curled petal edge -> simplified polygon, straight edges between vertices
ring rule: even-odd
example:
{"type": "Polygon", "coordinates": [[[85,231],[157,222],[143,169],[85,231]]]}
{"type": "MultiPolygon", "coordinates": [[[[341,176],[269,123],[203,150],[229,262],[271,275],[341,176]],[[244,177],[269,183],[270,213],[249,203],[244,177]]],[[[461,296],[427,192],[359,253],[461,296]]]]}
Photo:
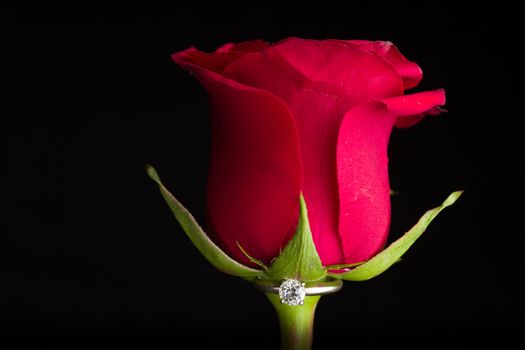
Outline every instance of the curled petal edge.
{"type": "Polygon", "coordinates": [[[414,62],[408,60],[399,50],[394,44],[388,41],[377,41],[355,40],[346,41],[359,49],[370,54],[378,56],[393,66],[403,80],[405,90],[416,87],[423,78],[423,73],[420,67],[414,62]]]}
{"type": "Polygon", "coordinates": [[[407,128],[416,124],[420,121],[427,115],[435,116],[445,111],[439,107],[442,106],[446,103],[446,98],[444,89],[436,89],[438,90],[416,93],[397,97],[381,99],[381,102],[385,103],[392,112],[398,116],[395,122],[395,127],[400,128],[407,128]]]}

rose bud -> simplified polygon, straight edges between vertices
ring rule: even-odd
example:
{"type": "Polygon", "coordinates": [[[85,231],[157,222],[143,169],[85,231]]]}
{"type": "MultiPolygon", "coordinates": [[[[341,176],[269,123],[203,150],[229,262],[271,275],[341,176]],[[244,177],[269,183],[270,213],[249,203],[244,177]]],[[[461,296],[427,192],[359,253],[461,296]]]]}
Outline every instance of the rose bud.
{"type": "MultiPolygon", "coordinates": [[[[367,279],[379,274],[399,259],[440,210],[454,202],[461,193],[456,192],[441,206],[427,213],[417,225],[390,248],[383,250],[388,237],[391,212],[387,149],[392,127],[409,127],[420,121],[426,114],[437,115],[445,101],[444,89],[405,95],[406,90],[415,87],[423,76],[418,65],[406,59],[391,42],[328,40],[310,40],[290,38],[272,45],[259,41],[224,45],[211,54],[192,48],[175,53],[172,57],[175,62],[192,73],[209,93],[212,134],[210,163],[207,188],[208,237],[193,220],[191,216],[161,184],[154,170],[150,167],[150,175],[159,182],[164,196],[192,240],[214,265],[224,271],[251,279],[261,273],[259,268],[273,265],[295,235],[301,221],[309,223],[306,239],[314,242],[308,248],[323,270],[310,275],[315,277],[332,276],[353,280],[367,279]]],[[[272,277],[281,277],[288,272],[281,272],[272,277]]]]}

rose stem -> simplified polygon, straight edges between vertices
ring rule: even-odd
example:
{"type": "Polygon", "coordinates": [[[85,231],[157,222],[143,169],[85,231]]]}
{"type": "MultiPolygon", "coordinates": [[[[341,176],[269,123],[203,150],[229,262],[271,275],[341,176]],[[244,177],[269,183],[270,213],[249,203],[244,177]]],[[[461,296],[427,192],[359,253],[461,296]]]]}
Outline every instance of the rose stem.
{"type": "Polygon", "coordinates": [[[304,305],[298,306],[292,306],[281,303],[279,295],[267,293],[267,296],[273,305],[277,313],[279,320],[281,332],[281,350],[304,350],[311,349],[312,343],[315,307],[321,296],[307,296],[304,301],[304,305]]]}

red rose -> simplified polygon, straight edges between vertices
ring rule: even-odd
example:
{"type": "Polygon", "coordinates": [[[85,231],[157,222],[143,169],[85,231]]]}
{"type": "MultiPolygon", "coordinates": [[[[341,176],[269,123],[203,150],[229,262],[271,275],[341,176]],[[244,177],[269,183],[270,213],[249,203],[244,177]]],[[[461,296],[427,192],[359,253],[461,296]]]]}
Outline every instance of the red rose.
{"type": "Polygon", "coordinates": [[[173,59],[181,66],[192,72],[210,94],[212,133],[211,161],[207,192],[210,233],[215,242],[237,261],[252,265],[239,248],[237,242],[252,256],[267,263],[277,256],[295,232],[299,208],[299,199],[301,191],[306,201],[314,243],[324,265],[360,262],[371,258],[383,248],[387,238],[390,220],[390,192],[387,164],[387,145],[393,126],[404,127],[413,125],[425,115],[439,112],[438,107],[446,102],[443,90],[404,95],[404,90],[417,86],[423,75],[417,64],[408,61],[391,42],[325,40],[321,41],[290,38],[273,45],[258,41],[224,45],[213,53],[205,53],[193,48],[174,54],[173,59]]]}

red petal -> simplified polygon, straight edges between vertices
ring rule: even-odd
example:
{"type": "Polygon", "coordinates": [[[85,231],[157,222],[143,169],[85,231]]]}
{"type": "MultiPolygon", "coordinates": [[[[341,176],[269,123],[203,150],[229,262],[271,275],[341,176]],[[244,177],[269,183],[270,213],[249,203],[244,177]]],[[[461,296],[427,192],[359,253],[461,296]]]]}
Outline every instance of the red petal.
{"type": "Polygon", "coordinates": [[[248,41],[240,43],[235,44],[231,43],[226,44],[215,51],[219,52],[246,52],[244,53],[252,52],[256,52],[269,47],[268,43],[261,40],[251,40],[253,41],[248,41]]]}
{"type": "Polygon", "coordinates": [[[398,115],[395,126],[399,128],[404,128],[412,126],[421,120],[426,115],[437,115],[444,111],[438,107],[444,105],[446,101],[445,92],[442,88],[437,90],[407,95],[394,99],[385,99],[384,102],[388,104],[391,109],[398,115]]]}
{"type": "Polygon", "coordinates": [[[340,202],[339,227],[344,255],[344,263],[353,263],[367,260],[378,252],[383,246],[387,237],[390,220],[390,198],[389,189],[387,147],[389,138],[395,118],[394,114],[390,113],[384,104],[374,101],[357,106],[347,112],[340,128],[337,150],[337,164],[340,202]]]}
{"type": "Polygon", "coordinates": [[[233,53],[225,52],[206,53],[190,47],[189,49],[173,54],[171,58],[182,67],[192,72],[198,67],[212,72],[219,73],[231,62],[243,56],[245,53],[231,52],[233,53]]]}
{"type": "Polygon", "coordinates": [[[192,47],[186,50],[173,54],[172,58],[184,68],[192,70],[189,66],[184,64],[184,62],[190,63],[203,69],[217,73],[221,73],[227,65],[249,53],[258,51],[267,47],[268,47],[268,44],[260,40],[254,40],[236,44],[229,43],[222,46],[216,51],[212,53],[208,53],[200,51],[192,47]]]}
{"type": "Polygon", "coordinates": [[[206,69],[210,65],[200,66],[203,62],[196,55],[187,55],[183,52],[172,57],[180,65],[192,71],[209,92],[212,118],[212,134],[211,157],[207,194],[209,218],[214,240],[231,256],[240,262],[248,264],[248,260],[236,245],[236,240],[253,257],[268,262],[277,255],[294,233],[299,206],[299,198],[301,186],[301,168],[297,132],[288,108],[279,99],[267,92],[245,86],[206,69]]]}
{"type": "Polygon", "coordinates": [[[304,171],[302,188],[308,208],[309,218],[315,244],[324,265],[340,262],[344,258],[338,230],[338,210],[339,206],[337,181],[336,146],[339,126],[345,112],[354,105],[362,103],[372,98],[380,98],[402,94],[402,81],[392,66],[382,60],[335,40],[325,41],[306,40],[290,38],[260,52],[249,54],[229,64],[222,74],[244,84],[271,92],[287,104],[295,119],[299,134],[302,162],[304,171]]]}
{"type": "Polygon", "coordinates": [[[422,69],[415,63],[410,61],[400,53],[396,46],[391,43],[392,42],[378,41],[350,40],[349,42],[359,49],[370,54],[380,57],[392,65],[403,79],[405,89],[409,89],[418,85],[422,78],[422,69]]]}
{"type": "Polygon", "coordinates": [[[415,114],[420,115],[433,109],[444,102],[443,90],[433,91],[404,96],[375,100],[350,109],[346,114],[340,128],[337,149],[337,169],[340,200],[339,227],[344,255],[344,263],[353,263],[368,260],[381,250],[387,239],[390,220],[390,190],[388,174],[388,166],[387,148],[390,135],[394,122],[415,114]]]}

